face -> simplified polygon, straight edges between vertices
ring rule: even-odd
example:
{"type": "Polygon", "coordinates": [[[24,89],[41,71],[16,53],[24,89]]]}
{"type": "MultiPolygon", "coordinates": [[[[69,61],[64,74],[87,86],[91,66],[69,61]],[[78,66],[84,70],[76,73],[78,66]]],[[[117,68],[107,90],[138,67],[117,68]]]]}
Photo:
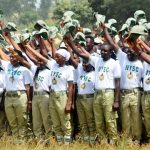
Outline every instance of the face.
{"type": "Polygon", "coordinates": [[[90,72],[92,70],[92,66],[88,63],[86,62],[84,62],[82,63],[83,69],[85,72],[90,72]]]}
{"type": "Polygon", "coordinates": [[[18,59],[12,55],[10,55],[10,61],[13,66],[15,66],[19,64],[18,59]]]}
{"type": "Polygon", "coordinates": [[[102,45],[101,48],[101,56],[105,62],[106,61],[111,57],[111,47],[108,45],[102,45]]]}
{"type": "Polygon", "coordinates": [[[55,55],[55,59],[57,63],[57,64],[61,65],[65,64],[65,58],[61,55],[57,53],[55,55]]]}
{"type": "Polygon", "coordinates": [[[86,38],[86,49],[88,52],[92,51],[94,45],[94,41],[92,39],[88,38],[86,38]]]}
{"type": "Polygon", "coordinates": [[[127,56],[129,60],[130,61],[134,61],[138,59],[138,57],[134,50],[133,51],[130,47],[127,52],[127,56]]]}

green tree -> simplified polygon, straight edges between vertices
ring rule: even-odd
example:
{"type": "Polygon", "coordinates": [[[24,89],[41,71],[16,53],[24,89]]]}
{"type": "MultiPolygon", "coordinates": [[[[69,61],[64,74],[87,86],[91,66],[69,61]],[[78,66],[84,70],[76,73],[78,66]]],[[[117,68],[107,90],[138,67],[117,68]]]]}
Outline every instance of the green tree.
{"type": "Polygon", "coordinates": [[[75,17],[74,18],[79,20],[82,26],[89,26],[87,25],[91,24],[92,20],[93,20],[92,13],[92,9],[89,4],[87,0],[83,0],[79,2],[78,1],[74,1],[70,3],[66,2],[66,1],[58,3],[56,6],[55,10],[54,8],[54,13],[53,17],[56,19],[60,20],[62,17],[64,12],[70,10],[74,12],[75,13],[75,17]]]}

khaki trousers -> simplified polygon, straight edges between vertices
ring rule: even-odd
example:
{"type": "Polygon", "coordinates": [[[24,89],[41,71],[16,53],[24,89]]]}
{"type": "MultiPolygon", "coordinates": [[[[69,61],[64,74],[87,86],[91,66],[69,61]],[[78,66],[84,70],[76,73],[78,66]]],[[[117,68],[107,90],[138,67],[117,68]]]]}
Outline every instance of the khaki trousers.
{"type": "Polygon", "coordinates": [[[150,94],[143,94],[142,99],[142,109],[144,117],[144,123],[146,128],[147,134],[147,135],[150,139],[150,94]]]}
{"type": "Polygon", "coordinates": [[[116,124],[117,112],[112,110],[112,108],[114,101],[114,91],[112,90],[100,90],[102,91],[97,91],[95,94],[94,102],[93,103],[94,115],[95,119],[96,129],[99,135],[99,138],[102,140],[107,138],[116,140],[117,138],[117,126],[116,124]]]}
{"type": "Polygon", "coordinates": [[[27,130],[28,132],[27,127],[27,98],[26,93],[22,93],[17,96],[7,96],[6,94],[5,101],[5,110],[8,121],[13,135],[15,137],[23,138],[27,136],[27,130]]]}
{"type": "Polygon", "coordinates": [[[40,94],[38,95],[34,95],[32,103],[32,109],[33,125],[33,131],[35,136],[39,138],[44,136],[45,135],[46,137],[51,135],[52,131],[52,124],[49,111],[49,95],[47,94],[40,95],[40,94]]]}
{"type": "Polygon", "coordinates": [[[89,98],[80,98],[78,95],[76,102],[76,106],[79,120],[81,132],[81,135],[84,137],[82,138],[87,137],[91,137],[95,136],[96,131],[95,122],[93,110],[93,106],[94,94],[93,97],[89,98]]]}
{"type": "Polygon", "coordinates": [[[121,112],[122,126],[123,132],[128,136],[126,137],[134,139],[136,140],[140,140],[141,138],[142,125],[141,123],[142,119],[141,121],[140,104],[140,99],[141,95],[139,90],[137,89],[130,93],[122,92],[121,93],[121,112]]]}
{"type": "Polygon", "coordinates": [[[56,137],[62,136],[66,136],[71,137],[71,129],[72,131],[71,126],[70,117],[70,113],[66,114],[65,112],[65,108],[67,103],[67,95],[65,91],[55,92],[52,91],[50,94],[49,107],[50,115],[52,120],[54,132],[55,132],[56,137]]]}

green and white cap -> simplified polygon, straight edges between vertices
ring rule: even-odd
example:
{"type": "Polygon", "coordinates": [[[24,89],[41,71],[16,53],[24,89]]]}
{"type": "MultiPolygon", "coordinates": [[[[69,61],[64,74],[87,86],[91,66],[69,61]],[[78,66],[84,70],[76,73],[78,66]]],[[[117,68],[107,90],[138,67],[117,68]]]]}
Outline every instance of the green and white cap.
{"type": "Polygon", "coordinates": [[[16,24],[12,22],[8,22],[6,26],[3,30],[5,32],[13,32],[17,31],[17,29],[16,24]]]}
{"type": "Polygon", "coordinates": [[[96,12],[94,12],[94,16],[96,19],[96,26],[99,27],[100,22],[104,23],[105,22],[105,18],[107,18],[103,15],[99,14],[96,12]]]}
{"type": "Polygon", "coordinates": [[[34,28],[39,31],[43,28],[47,29],[48,27],[46,23],[42,20],[39,20],[35,23],[34,28]]]}
{"type": "Polygon", "coordinates": [[[29,42],[31,38],[31,34],[29,33],[25,33],[21,35],[20,36],[20,42],[23,43],[29,42]]]}
{"type": "Polygon", "coordinates": [[[125,23],[128,25],[128,28],[131,28],[136,25],[136,21],[135,18],[131,17],[127,19],[125,23]]]}
{"type": "Polygon", "coordinates": [[[146,18],[145,13],[143,10],[138,10],[134,13],[134,17],[138,23],[138,20],[142,18],[146,18]]]}
{"type": "Polygon", "coordinates": [[[77,43],[81,42],[81,41],[85,42],[85,34],[81,32],[77,32],[74,37],[74,42],[77,43]]]}
{"type": "Polygon", "coordinates": [[[38,32],[36,34],[41,36],[43,39],[47,40],[49,37],[49,32],[45,29],[43,28],[38,32]]]}
{"type": "Polygon", "coordinates": [[[58,28],[55,26],[51,26],[51,28],[50,26],[48,31],[49,33],[49,37],[51,38],[55,38],[58,32],[58,28]]]}
{"type": "Polygon", "coordinates": [[[117,23],[117,20],[113,19],[109,19],[108,22],[108,24],[112,25],[111,26],[117,23]]]}
{"type": "Polygon", "coordinates": [[[66,11],[63,15],[62,19],[64,23],[70,22],[72,19],[72,17],[75,13],[72,11],[66,11]]]}
{"type": "Polygon", "coordinates": [[[90,28],[83,28],[83,33],[86,35],[91,35],[92,32],[90,28]]]}
{"type": "Polygon", "coordinates": [[[143,18],[142,18],[138,20],[138,24],[141,25],[145,25],[143,24],[147,23],[147,19],[143,18]]]}
{"type": "Polygon", "coordinates": [[[145,26],[141,25],[135,25],[137,26],[133,26],[130,31],[130,34],[135,34],[144,35],[148,35],[148,32],[145,26]]]}

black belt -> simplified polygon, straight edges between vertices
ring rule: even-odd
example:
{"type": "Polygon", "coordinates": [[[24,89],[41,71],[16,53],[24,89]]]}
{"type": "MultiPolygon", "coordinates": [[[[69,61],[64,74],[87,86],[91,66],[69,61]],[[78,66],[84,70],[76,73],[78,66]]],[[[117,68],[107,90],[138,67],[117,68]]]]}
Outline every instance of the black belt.
{"type": "Polygon", "coordinates": [[[144,91],[144,95],[149,95],[150,93],[150,91],[144,91]]]}
{"type": "Polygon", "coordinates": [[[140,91],[140,88],[134,88],[132,89],[121,89],[121,92],[124,93],[128,94],[131,93],[135,92],[140,91]]]}
{"type": "Polygon", "coordinates": [[[82,95],[78,95],[78,98],[84,99],[89,98],[94,98],[94,94],[84,94],[82,95]]]}
{"type": "Polygon", "coordinates": [[[10,91],[6,92],[6,96],[11,97],[17,97],[21,95],[19,94],[24,94],[26,92],[23,90],[19,91],[10,91]]]}
{"type": "Polygon", "coordinates": [[[49,94],[47,95],[51,94],[47,91],[34,91],[34,95],[46,95],[49,94]]]}

